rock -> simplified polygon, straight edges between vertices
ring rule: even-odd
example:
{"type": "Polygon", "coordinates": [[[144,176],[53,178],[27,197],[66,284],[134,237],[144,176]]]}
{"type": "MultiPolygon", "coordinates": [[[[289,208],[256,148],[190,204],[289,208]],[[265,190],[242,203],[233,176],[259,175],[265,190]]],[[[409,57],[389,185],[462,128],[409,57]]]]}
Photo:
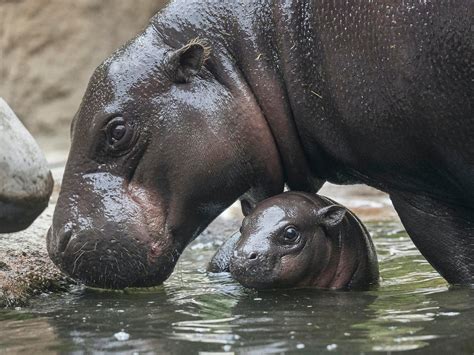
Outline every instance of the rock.
{"type": "Polygon", "coordinates": [[[17,231],[28,227],[34,220],[46,207],[53,188],[53,181],[45,158],[38,145],[4,100],[0,97],[0,221],[0,233],[17,231]]]}

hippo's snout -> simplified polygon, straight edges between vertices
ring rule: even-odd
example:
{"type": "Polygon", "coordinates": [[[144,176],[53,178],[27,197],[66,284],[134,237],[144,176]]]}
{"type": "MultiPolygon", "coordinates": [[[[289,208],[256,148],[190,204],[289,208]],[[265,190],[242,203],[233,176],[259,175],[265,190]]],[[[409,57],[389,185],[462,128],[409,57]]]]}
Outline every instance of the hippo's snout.
{"type": "Polygon", "coordinates": [[[242,250],[237,248],[231,258],[229,268],[231,274],[237,281],[246,287],[255,288],[264,288],[271,287],[274,277],[273,273],[274,269],[274,261],[271,256],[256,250],[242,250]]]}
{"type": "Polygon", "coordinates": [[[252,260],[256,260],[259,256],[259,252],[251,250],[252,251],[244,251],[236,249],[233,254],[233,258],[240,261],[241,262],[248,262],[252,260]]]}
{"type": "MultiPolygon", "coordinates": [[[[71,239],[72,235],[72,229],[70,225],[66,225],[63,229],[62,228],[56,237],[58,241],[57,246],[57,252],[62,253],[65,251],[71,239]]],[[[51,227],[48,232],[48,240],[49,238],[49,234],[53,232],[51,227]]]]}
{"type": "Polygon", "coordinates": [[[246,257],[250,260],[255,260],[257,258],[258,254],[256,252],[252,252],[246,257]]]}
{"type": "Polygon", "coordinates": [[[233,254],[230,262],[235,264],[235,266],[240,266],[248,268],[250,268],[258,264],[261,260],[259,259],[264,259],[264,255],[263,255],[257,251],[252,250],[250,251],[246,250],[242,250],[236,249],[233,254]]]}
{"type": "Polygon", "coordinates": [[[239,276],[243,277],[247,277],[249,272],[257,272],[261,265],[259,265],[261,262],[259,255],[256,251],[244,251],[236,249],[233,254],[231,258],[229,268],[232,273],[239,276]]]}
{"type": "Polygon", "coordinates": [[[52,225],[47,236],[48,253],[55,264],[66,274],[88,286],[94,287],[118,289],[129,287],[149,287],[161,284],[171,273],[184,246],[178,242],[174,242],[177,232],[163,227],[166,223],[161,210],[154,207],[159,204],[150,202],[148,193],[139,187],[135,187],[122,177],[103,172],[84,175],[75,180],[66,175],[54,214],[52,225]],[[80,194],[73,189],[81,189],[80,194]]]}
{"type": "MultiPolygon", "coordinates": [[[[107,227],[100,229],[88,229],[76,232],[69,223],[57,231],[52,226],[48,232],[47,239],[48,251],[52,260],[65,273],[91,287],[118,289],[129,287],[147,287],[159,285],[170,275],[173,269],[174,262],[166,263],[159,262],[160,258],[154,258],[153,255],[156,251],[156,246],[147,238],[139,238],[139,232],[113,230],[107,227]]],[[[179,253],[172,253],[169,259],[177,258],[179,253]]]]}

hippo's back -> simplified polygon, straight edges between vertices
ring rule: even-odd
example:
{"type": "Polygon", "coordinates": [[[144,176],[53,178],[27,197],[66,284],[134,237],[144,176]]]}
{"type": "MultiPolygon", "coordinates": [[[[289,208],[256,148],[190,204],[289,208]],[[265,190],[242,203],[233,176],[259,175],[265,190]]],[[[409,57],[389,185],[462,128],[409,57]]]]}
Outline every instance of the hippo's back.
{"type": "MultiPolygon", "coordinates": [[[[376,181],[383,189],[406,189],[406,185],[431,191],[445,191],[448,182],[438,167],[451,165],[452,171],[472,160],[474,145],[469,138],[474,131],[472,116],[472,46],[470,29],[474,7],[470,0],[436,2],[422,1],[395,2],[369,1],[335,2],[309,2],[297,10],[295,16],[287,15],[280,25],[290,26],[294,31],[282,31],[283,40],[296,44],[293,50],[284,53],[286,64],[287,80],[293,112],[304,147],[317,172],[323,177],[338,183],[362,181],[370,184],[376,181]],[[401,177],[418,175],[419,179],[399,183],[401,177]],[[449,158],[454,152],[458,158],[456,163],[449,158]]],[[[468,188],[474,196],[474,183],[468,188]]]]}

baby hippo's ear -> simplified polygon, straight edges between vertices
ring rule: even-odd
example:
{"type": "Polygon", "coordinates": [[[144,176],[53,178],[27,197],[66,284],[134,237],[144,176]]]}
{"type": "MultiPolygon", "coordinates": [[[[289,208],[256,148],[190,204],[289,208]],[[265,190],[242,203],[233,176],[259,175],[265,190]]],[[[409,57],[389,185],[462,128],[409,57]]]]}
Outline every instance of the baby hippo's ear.
{"type": "Polygon", "coordinates": [[[240,200],[242,213],[245,216],[249,215],[253,209],[252,204],[246,199],[242,199],[240,200]]]}
{"type": "Polygon", "coordinates": [[[318,216],[322,225],[326,227],[336,227],[340,223],[341,223],[345,215],[347,210],[343,207],[338,205],[331,205],[326,207],[325,207],[318,211],[318,216]]]}
{"type": "Polygon", "coordinates": [[[210,55],[210,49],[206,44],[206,42],[199,39],[194,39],[184,46],[170,54],[167,65],[168,65],[168,70],[172,76],[172,80],[178,83],[185,83],[190,81],[192,77],[199,73],[204,63],[210,55]]]}

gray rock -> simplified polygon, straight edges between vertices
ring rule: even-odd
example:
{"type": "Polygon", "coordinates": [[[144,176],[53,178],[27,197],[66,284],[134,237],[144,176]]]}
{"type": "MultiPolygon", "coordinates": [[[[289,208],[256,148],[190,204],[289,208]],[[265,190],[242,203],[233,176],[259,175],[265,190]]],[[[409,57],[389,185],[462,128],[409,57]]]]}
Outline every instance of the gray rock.
{"type": "Polygon", "coordinates": [[[53,181],[44,156],[36,142],[4,100],[0,97],[0,233],[12,232],[24,229],[30,225],[34,220],[47,206],[53,187],[53,181]]]}

